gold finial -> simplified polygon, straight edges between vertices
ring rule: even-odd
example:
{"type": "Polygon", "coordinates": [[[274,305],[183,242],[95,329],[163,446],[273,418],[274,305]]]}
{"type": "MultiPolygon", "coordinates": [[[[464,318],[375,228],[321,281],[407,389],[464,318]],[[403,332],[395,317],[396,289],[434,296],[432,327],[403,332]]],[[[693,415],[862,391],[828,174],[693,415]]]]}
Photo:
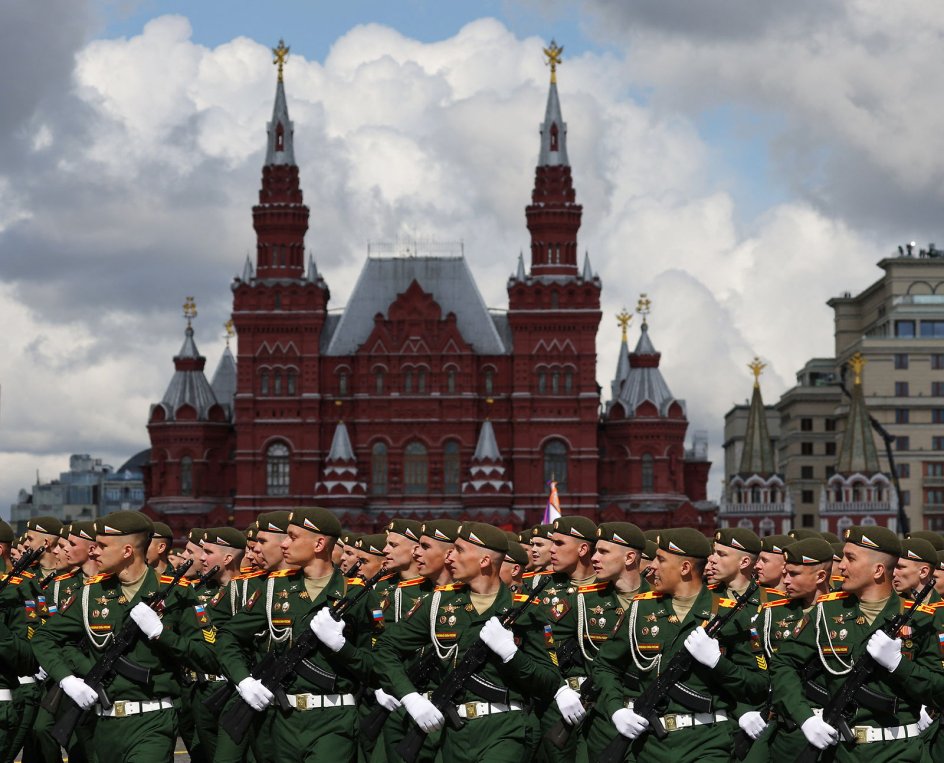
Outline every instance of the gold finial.
{"type": "Polygon", "coordinates": [[[627,340],[627,332],[628,326],[631,321],[633,316],[624,307],[621,313],[616,316],[618,324],[622,330],[622,340],[625,344],[627,340]]]}
{"type": "Polygon", "coordinates": [[[235,334],[234,323],[232,319],[230,319],[224,323],[226,346],[229,348],[230,340],[235,334]]]}
{"type": "Polygon", "coordinates": [[[273,61],[278,67],[278,81],[283,82],[283,68],[291,48],[284,46],[284,40],[280,39],[278,47],[271,49],[275,57],[273,61]]]}
{"type": "Polygon", "coordinates": [[[642,316],[643,322],[643,327],[647,326],[647,317],[651,310],[651,300],[648,298],[646,293],[642,293],[637,303],[636,312],[642,316]]]}
{"type": "Polygon", "coordinates": [[[759,378],[762,373],[764,368],[766,368],[766,364],[761,361],[756,355],[753,360],[747,367],[753,372],[755,380],[754,387],[759,388],[759,378]]]}
{"type": "Polygon", "coordinates": [[[862,381],[862,374],[866,361],[860,352],[856,352],[848,362],[854,373],[854,385],[861,385],[862,381]]]}
{"type": "Polygon", "coordinates": [[[183,308],[183,315],[187,320],[187,325],[189,329],[191,326],[192,319],[198,315],[195,300],[193,296],[186,296],[183,308]]]}
{"type": "Polygon", "coordinates": [[[550,82],[556,85],[556,66],[562,63],[562,58],[563,46],[558,46],[553,38],[548,47],[543,49],[544,54],[547,58],[546,65],[550,65],[551,75],[550,82]]]}

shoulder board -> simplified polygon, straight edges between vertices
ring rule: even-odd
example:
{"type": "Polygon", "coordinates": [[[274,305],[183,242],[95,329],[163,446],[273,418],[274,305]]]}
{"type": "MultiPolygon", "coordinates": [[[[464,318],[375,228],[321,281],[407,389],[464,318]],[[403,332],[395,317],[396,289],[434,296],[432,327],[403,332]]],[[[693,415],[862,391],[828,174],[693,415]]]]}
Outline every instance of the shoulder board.
{"type": "MultiPolygon", "coordinates": [[[[174,576],[162,575],[158,578],[160,583],[169,584],[174,581],[174,576]]],[[[182,578],[176,583],[182,587],[190,587],[193,583],[189,580],[182,578]]]]}
{"type": "Polygon", "coordinates": [[[351,578],[347,580],[348,585],[361,586],[365,586],[365,582],[362,578],[357,577],[351,578]]]}
{"type": "Polygon", "coordinates": [[[9,580],[10,584],[14,585],[18,585],[23,582],[23,578],[18,576],[14,576],[9,578],[9,580]]]}
{"type": "Polygon", "coordinates": [[[783,597],[787,595],[785,591],[773,588],[765,588],[766,593],[776,596],[783,597]]]}
{"type": "Polygon", "coordinates": [[[847,598],[850,593],[843,591],[837,591],[821,595],[816,599],[815,603],[820,603],[847,598]]]}
{"type": "Polygon", "coordinates": [[[251,566],[246,566],[244,567],[240,567],[239,572],[240,575],[243,575],[251,573],[255,570],[255,568],[251,566]]]}
{"type": "Polygon", "coordinates": [[[411,579],[398,582],[398,588],[403,588],[410,587],[421,584],[426,580],[422,576],[411,579]]]}
{"type": "Polygon", "coordinates": [[[27,579],[33,579],[35,576],[35,574],[26,570],[25,570],[20,573],[22,578],[27,579]]]}
{"type": "Polygon", "coordinates": [[[59,575],[54,578],[54,581],[60,581],[68,579],[78,574],[79,570],[77,569],[70,572],[59,575]]]}
{"type": "Polygon", "coordinates": [[[295,574],[300,571],[298,568],[286,568],[288,569],[277,570],[269,573],[268,578],[276,578],[287,577],[291,575],[295,574]]]}
{"type": "Polygon", "coordinates": [[[838,582],[846,580],[843,576],[839,575],[835,575],[830,577],[831,582],[838,582]]]}
{"type": "Polygon", "coordinates": [[[530,571],[522,574],[522,578],[525,579],[530,579],[534,577],[538,574],[541,574],[536,571],[530,571]]]}
{"type": "Polygon", "coordinates": [[[735,600],[723,597],[718,597],[718,606],[725,608],[732,608],[738,604],[735,600]]]}
{"type": "MultiPolygon", "coordinates": [[[[513,594],[513,601],[516,603],[523,603],[531,600],[531,596],[524,594],[513,594]]],[[[540,604],[540,601],[536,598],[531,602],[535,605],[540,604]]]]}
{"type": "MultiPolygon", "coordinates": [[[[933,605],[928,605],[922,604],[917,607],[916,610],[927,614],[935,614],[935,610],[933,605]]],[[[914,605],[914,600],[902,599],[902,605],[907,608],[909,608],[914,605]]]]}
{"type": "Polygon", "coordinates": [[[791,602],[791,599],[787,598],[784,598],[770,601],[761,606],[765,609],[785,605],[791,602]]]}
{"type": "Polygon", "coordinates": [[[266,570],[251,570],[244,573],[241,573],[233,578],[233,580],[238,580],[251,579],[264,576],[268,574],[266,570]]]}
{"type": "Polygon", "coordinates": [[[113,575],[110,573],[104,573],[95,575],[85,580],[85,586],[101,582],[110,578],[113,575]]]}
{"type": "Polygon", "coordinates": [[[633,601],[637,601],[653,599],[660,599],[664,595],[655,591],[649,591],[644,593],[638,594],[633,597],[633,601]]]}
{"type": "Polygon", "coordinates": [[[448,592],[451,591],[459,591],[464,589],[465,585],[466,584],[458,583],[445,584],[447,585],[436,586],[435,590],[438,591],[448,592]]]}
{"type": "Polygon", "coordinates": [[[578,593],[589,593],[596,592],[602,590],[606,588],[608,584],[607,582],[602,582],[600,583],[596,583],[580,586],[578,588],[578,593]]]}
{"type": "Polygon", "coordinates": [[[720,584],[718,583],[714,583],[716,584],[711,584],[707,586],[708,590],[713,591],[714,591],[718,588],[720,584]]]}
{"type": "Polygon", "coordinates": [[[943,600],[930,604],[926,605],[933,609],[936,609],[940,607],[944,607],[944,600],[943,600]]]}
{"type": "Polygon", "coordinates": [[[386,581],[392,579],[399,573],[393,572],[380,578],[380,582],[386,581]]]}

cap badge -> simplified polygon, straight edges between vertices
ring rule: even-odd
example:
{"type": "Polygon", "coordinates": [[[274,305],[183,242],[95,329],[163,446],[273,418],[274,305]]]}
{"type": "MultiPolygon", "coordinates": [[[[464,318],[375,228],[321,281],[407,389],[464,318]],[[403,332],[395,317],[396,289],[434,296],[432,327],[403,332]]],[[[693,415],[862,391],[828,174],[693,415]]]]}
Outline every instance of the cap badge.
{"type": "Polygon", "coordinates": [[[582,538],[586,537],[582,535],[577,529],[572,527],[570,530],[570,534],[577,537],[582,538]]]}
{"type": "Polygon", "coordinates": [[[746,550],[746,549],[736,538],[732,538],[731,541],[731,546],[739,549],[746,550]]]}
{"type": "Polygon", "coordinates": [[[676,545],[674,542],[670,541],[668,543],[668,550],[672,551],[672,552],[684,554],[684,550],[676,545]]]}
{"type": "Polygon", "coordinates": [[[872,548],[879,548],[878,544],[877,544],[863,534],[860,541],[862,545],[872,548]]]}
{"type": "Polygon", "coordinates": [[[627,541],[623,539],[623,538],[616,533],[615,532],[612,534],[612,538],[613,542],[621,543],[623,544],[627,544],[627,541]]]}
{"type": "Polygon", "coordinates": [[[320,532],[319,528],[306,517],[303,521],[303,525],[306,529],[310,529],[315,531],[320,532]]]}
{"type": "Polygon", "coordinates": [[[417,537],[412,529],[408,528],[407,528],[405,532],[405,535],[410,538],[418,541],[418,537],[417,537]]]}
{"type": "Polygon", "coordinates": [[[271,531],[278,531],[281,529],[270,521],[268,524],[268,530],[271,531]]]}
{"type": "Polygon", "coordinates": [[[111,527],[104,523],[103,527],[104,533],[118,533],[119,531],[114,528],[111,527]]]}
{"type": "Polygon", "coordinates": [[[437,528],[434,532],[433,537],[438,540],[445,541],[449,541],[448,537],[437,528]]]}
{"type": "Polygon", "coordinates": [[[805,555],[801,555],[802,557],[802,563],[805,564],[817,563],[818,560],[815,559],[805,555]]]}
{"type": "Polygon", "coordinates": [[[474,532],[470,532],[468,537],[469,541],[470,541],[479,545],[484,545],[482,541],[476,536],[474,532]]]}
{"type": "Polygon", "coordinates": [[[909,549],[907,553],[908,558],[918,560],[920,560],[920,556],[916,554],[911,550],[909,549]]]}

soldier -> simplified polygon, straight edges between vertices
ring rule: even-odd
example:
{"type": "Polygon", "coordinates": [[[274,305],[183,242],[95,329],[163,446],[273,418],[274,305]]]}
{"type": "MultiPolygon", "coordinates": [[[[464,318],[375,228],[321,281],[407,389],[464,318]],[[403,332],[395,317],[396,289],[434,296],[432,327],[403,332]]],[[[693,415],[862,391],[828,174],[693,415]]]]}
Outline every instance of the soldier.
{"type": "Polygon", "coordinates": [[[645,549],[641,552],[640,573],[644,580],[651,583],[651,576],[653,572],[651,565],[655,558],[657,551],[657,543],[653,540],[647,539],[645,549]]]}
{"type": "Polygon", "coordinates": [[[385,543],[383,547],[384,561],[383,566],[389,575],[383,577],[371,593],[372,610],[379,607],[383,614],[385,622],[398,622],[418,596],[431,591],[433,587],[423,576],[419,575],[414,555],[422,533],[422,524],[414,520],[397,518],[389,523],[385,543]]]}
{"type": "MultiPolygon", "coordinates": [[[[810,745],[823,750],[835,745],[835,760],[909,763],[924,760],[917,722],[924,697],[920,683],[901,680],[911,669],[900,663],[893,672],[873,671],[864,688],[868,700],[855,703],[848,720],[856,738],[851,741],[839,740],[838,730],[823,720],[805,693],[800,676],[806,666],[815,671],[812,678],[825,689],[825,696],[834,696],[866,649],[878,663],[891,668],[893,660],[884,647],[896,643],[888,638],[871,643],[870,638],[906,606],[892,588],[892,574],[901,552],[901,544],[893,532],[884,527],[870,526],[847,529],[840,571],[844,578],[842,590],[819,596],[813,609],[780,645],[773,674],[773,689],[779,710],[797,724],[810,745]],[[879,645],[874,653],[872,643],[879,645]]],[[[937,635],[930,609],[924,606],[902,633],[907,648],[904,661],[899,650],[897,663],[912,662],[929,670],[938,670],[937,635]]]]}
{"type": "Polygon", "coordinates": [[[551,567],[551,551],[552,543],[551,539],[554,531],[552,524],[543,524],[532,527],[530,543],[530,555],[531,565],[524,578],[532,588],[539,584],[542,575],[551,567]]]}
{"type": "Polygon", "coordinates": [[[934,571],[935,584],[935,592],[944,599],[944,551],[937,551],[938,564],[934,571]]]}
{"type": "Polygon", "coordinates": [[[139,512],[118,511],[95,523],[96,543],[91,552],[102,573],[86,581],[81,594],[70,598],[56,616],[35,632],[32,648],[43,668],[73,701],[83,709],[94,709],[96,719],[94,737],[95,753],[101,761],[166,761],[172,758],[177,735],[175,701],[180,691],[173,671],[177,664],[207,659],[206,635],[187,586],[181,585],[169,593],[160,615],[142,600],[172,581],[147,566],[146,555],[153,527],[149,519],[139,512]],[[126,656],[131,662],[150,670],[150,681],[141,684],[116,673],[109,684],[110,708],[100,706],[96,692],[77,674],[76,665],[90,667],[130,616],[143,634],[126,656]],[[78,646],[84,643],[90,658],[78,646]]]}
{"type": "Polygon", "coordinates": [[[795,540],[803,540],[811,538],[824,538],[821,533],[810,528],[795,528],[788,531],[787,535],[795,540]]]}
{"type": "Polygon", "coordinates": [[[832,532],[828,531],[820,531],[820,535],[821,535],[823,539],[830,543],[840,543],[842,542],[838,535],[832,532]]]}
{"type": "Polygon", "coordinates": [[[458,521],[447,519],[437,519],[422,524],[420,542],[414,550],[414,554],[418,573],[433,584],[434,588],[438,586],[446,585],[452,582],[451,576],[445,562],[447,554],[453,549],[459,526],[458,521]]]}
{"type": "Polygon", "coordinates": [[[338,566],[342,573],[346,575],[348,570],[355,563],[357,556],[356,542],[362,537],[361,533],[347,531],[342,533],[341,539],[344,543],[343,550],[338,566]]]}
{"type": "Polygon", "coordinates": [[[169,555],[173,539],[173,534],[169,526],[162,522],[154,522],[154,531],[148,548],[147,557],[148,564],[163,574],[174,575],[174,569],[169,560],[169,555]]]}
{"type": "Polygon", "coordinates": [[[832,590],[840,590],[843,582],[844,578],[840,571],[840,567],[843,560],[843,556],[844,542],[830,542],[833,552],[833,560],[830,578],[830,586],[832,590]]]}
{"type": "MultiPolygon", "coordinates": [[[[725,528],[715,532],[712,552],[708,559],[706,569],[708,583],[720,596],[733,596],[742,594],[751,583],[755,565],[762,547],[759,537],[751,531],[743,528],[725,528]]],[[[761,603],[761,595],[758,591],[756,606],[761,603]]]]}
{"type": "MultiPolygon", "coordinates": [[[[910,599],[932,579],[934,570],[938,566],[937,553],[931,543],[920,538],[910,538],[901,541],[901,555],[894,569],[892,582],[894,590],[899,596],[910,599]]],[[[937,592],[932,590],[931,594],[923,602],[929,605],[941,600],[937,592]]]]}
{"type": "Polygon", "coordinates": [[[938,551],[944,550],[944,536],[936,532],[925,530],[915,530],[909,532],[906,537],[909,539],[921,539],[928,542],[938,551]]]}
{"type": "MultiPolygon", "coordinates": [[[[190,675],[185,673],[182,678],[181,702],[178,716],[179,724],[179,734],[193,763],[210,763],[211,758],[204,749],[197,734],[195,715],[193,704],[197,688],[190,675]]],[[[195,581],[201,574],[202,543],[205,533],[205,528],[193,528],[188,532],[187,541],[181,555],[181,564],[191,559],[193,563],[186,575],[186,580],[195,581]]],[[[205,601],[201,603],[205,606],[205,601]]]]}
{"type": "Polygon", "coordinates": [[[523,574],[529,560],[529,554],[518,541],[518,534],[513,532],[506,532],[508,543],[508,549],[500,570],[500,576],[502,581],[514,594],[524,590],[525,586],[523,574]]]}
{"type": "Polygon", "coordinates": [[[309,628],[320,642],[307,659],[322,674],[323,685],[316,684],[313,678],[295,675],[285,688],[290,709],[273,713],[271,747],[279,760],[310,761],[322,760],[353,761],[357,758],[355,693],[369,673],[370,616],[364,598],[339,623],[332,618],[328,609],[348,592],[348,580],[331,564],[332,550],[342,530],[336,517],[324,507],[297,508],[290,513],[288,532],[281,548],[289,568],[270,573],[264,594],[251,597],[244,608],[230,619],[217,636],[217,656],[225,674],[236,686],[241,699],[260,712],[273,701],[273,694],[262,682],[250,675],[252,665],[247,656],[253,652],[257,632],[269,632],[269,650],[282,651],[309,628]]]}
{"type": "Polygon", "coordinates": [[[492,653],[476,676],[474,693],[467,688],[455,697],[457,714],[468,722],[459,730],[448,726],[443,730],[442,757],[450,763],[470,761],[519,763],[530,748],[530,726],[524,710],[528,698],[549,701],[561,680],[549,659],[534,615],[536,607],[519,619],[511,631],[502,627],[499,617],[517,603],[529,601],[526,595],[513,596],[500,579],[500,567],[507,550],[507,539],[501,530],[479,522],[463,522],[452,550],[446,562],[456,583],[438,588],[433,595],[419,599],[413,610],[395,628],[387,629],[376,645],[373,664],[384,690],[401,701],[409,716],[426,733],[443,727],[443,715],[408,678],[403,659],[432,644],[447,671],[462,660],[467,650],[480,639],[492,653]]]}
{"type": "MultiPolygon", "coordinates": [[[[383,550],[386,544],[386,534],[365,534],[355,542],[356,558],[361,564],[357,575],[358,579],[368,579],[378,572],[386,561],[386,557],[383,550]]],[[[379,584],[383,584],[383,589],[388,589],[396,583],[390,583],[396,576],[396,572],[391,572],[380,579],[379,584]]]]}
{"type": "Polygon", "coordinates": [[[754,566],[754,570],[757,581],[760,586],[783,593],[784,563],[784,548],[796,540],[786,535],[770,535],[761,539],[761,551],[754,566]]]}

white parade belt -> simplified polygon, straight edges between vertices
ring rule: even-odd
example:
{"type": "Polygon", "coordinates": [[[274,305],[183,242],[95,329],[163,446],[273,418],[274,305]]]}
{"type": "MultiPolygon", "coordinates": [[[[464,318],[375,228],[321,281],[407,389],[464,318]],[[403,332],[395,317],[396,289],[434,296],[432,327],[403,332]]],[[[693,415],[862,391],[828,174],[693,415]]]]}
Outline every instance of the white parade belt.
{"type": "MultiPolygon", "coordinates": [[[[920,733],[917,723],[913,723],[902,726],[892,727],[851,726],[851,730],[854,735],[854,744],[864,744],[876,742],[889,741],[918,737],[920,733]]],[[[822,709],[814,708],[813,713],[822,718],[822,709]]]]}
{"type": "Polygon", "coordinates": [[[8,689],[0,689],[0,702],[12,701],[13,698],[12,691],[8,689]]]}
{"type": "Polygon", "coordinates": [[[516,702],[504,703],[492,703],[477,701],[473,701],[460,704],[456,706],[458,715],[462,718],[471,719],[482,716],[511,711],[518,711],[523,709],[522,705],[516,702]]]}
{"type": "Polygon", "coordinates": [[[118,718],[123,717],[173,708],[173,701],[169,698],[149,701],[138,701],[122,700],[114,701],[109,709],[102,708],[100,704],[95,704],[95,711],[98,716],[103,717],[114,717],[118,718]]]}
{"type": "Polygon", "coordinates": [[[355,705],[355,699],[353,694],[328,694],[322,695],[307,693],[302,693],[298,694],[287,694],[286,696],[290,704],[296,709],[302,711],[355,705]]]}
{"type": "MultiPolygon", "coordinates": [[[[727,713],[723,711],[719,711],[715,713],[678,713],[668,714],[659,718],[667,732],[671,732],[702,725],[712,724],[729,720],[727,713]]],[[[629,701],[626,705],[629,709],[633,709],[633,702],[629,701]]]]}

